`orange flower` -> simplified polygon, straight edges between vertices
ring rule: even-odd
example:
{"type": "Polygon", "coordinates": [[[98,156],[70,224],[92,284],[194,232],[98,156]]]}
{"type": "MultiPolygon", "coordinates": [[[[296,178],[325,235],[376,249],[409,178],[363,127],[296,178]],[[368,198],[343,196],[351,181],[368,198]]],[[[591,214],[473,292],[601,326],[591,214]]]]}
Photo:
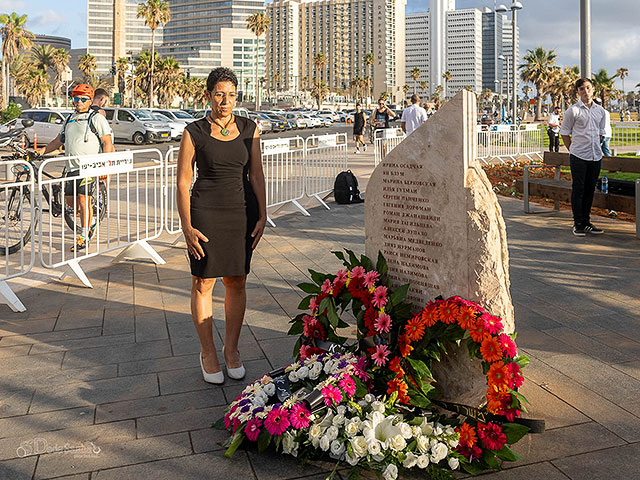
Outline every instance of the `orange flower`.
{"type": "Polygon", "coordinates": [[[498,414],[502,414],[506,409],[510,407],[512,399],[510,392],[501,391],[497,391],[493,388],[489,387],[487,391],[487,410],[491,413],[498,414]]]}
{"type": "Polygon", "coordinates": [[[469,330],[470,335],[473,341],[480,344],[487,334],[484,329],[483,322],[477,317],[472,326],[469,330]]]}
{"type": "Polygon", "coordinates": [[[399,336],[398,340],[398,344],[400,351],[400,352],[403,357],[407,357],[413,349],[413,348],[410,344],[410,340],[408,336],[403,334],[399,336]]]}
{"type": "Polygon", "coordinates": [[[469,447],[473,447],[477,440],[476,432],[474,427],[464,422],[461,426],[455,429],[460,435],[460,439],[459,440],[460,444],[469,447]]]}
{"type": "Polygon", "coordinates": [[[474,325],[477,318],[474,311],[470,308],[466,306],[460,306],[460,312],[458,318],[458,322],[461,328],[465,330],[471,329],[474,325]]]}
{"type": "Polygon", "coordinates": [[[388,387],[387,394],[391,394],[394,392],[398,392],[397,400],[402,403],[409,403],[409,398],[407,394],[408,392],[408,387],[406,383],[401,379],[395,378],[387,383],[388,387]]]}
{"type": "Polygon", "coordinates": [[[388,367],[390,370],[396,373],[396,376],[401,378],[405,373],[405,372],[401,366],[398,357],[394,357],[389,364],[388,367]]]}
{"type": "Polygon", "coordinates": [[[417,316],[412,318],[405,327],[405,332],[409,339],[413,341],[418,341],[422,338],[424,334],[425,326],[422,321],[421,316],[417,316]]]}
{"type": "Polygon", "coordinates": [[[504,391],[508,389],[510,377],[509,373],[503,362],[499,361],[491,365],[487,374],[488,382],[489,386],[496,390],[496,391],[500,390],[504,391]]]}
{"type": "Polygon", "coordinates": [[[456,322],[456,318],[458,314],[459,310],[458,306],[454,302],[446,301],[441,304],[438,308],[440,316],[440,321],[447,324],[452,324],[456,322]]]}
{"type": "Polygon", "coordinates": [[[425,323],[427,327],[432,327],[437,322],[438,318],[436,310],[434,306],[430,305],[423,310],[422,315],[422,319],[425,323]]]}
{"type": "Polygon", "coordinates": [[[493,336],[487,335],[482,342],[480,352],[484,360],[491,363],[501,360],[503,358],[503,354],[501,346],[499,340],[493,336]]]}

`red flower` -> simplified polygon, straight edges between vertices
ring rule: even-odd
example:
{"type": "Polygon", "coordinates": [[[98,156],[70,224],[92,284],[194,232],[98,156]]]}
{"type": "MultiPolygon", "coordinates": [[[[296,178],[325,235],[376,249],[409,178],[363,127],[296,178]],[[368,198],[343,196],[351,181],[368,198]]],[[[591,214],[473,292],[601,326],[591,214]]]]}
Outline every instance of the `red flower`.
{"type": "Polygon", "coordinates": [[[491,423],[485,424],[478,424],[478,434],[484,447],[490,450],[500,450],[506,443],[506,436],[499,425],[491,423]]]}
{"type": "Polygon", "coordinates": [[[473,447],[477,440],[476,432],[474,427],[464,422],[461,426],[455,429],[460,435],[460,444],[469,447],[473,447]]]}
{"type": "Polygon", "coordinates": [[[509,386],[510,378],[511,376],[508,371],[503,362],[499,361],[491,365],[487,374],[488,382],[489,386],[497,390],[506,390],[509,386]]]}
{"type": "Polygon", "coordinates": [[[458,322],[461,328],[465,330],[471,329],[475,324],[477,318],[474,311],[470,308],[466,306],[462,306],[459,313],[458,318],[458,322]]]}
{"type": "Polygon", "coordinates": [[[471,462],[476,459],[479,459],[482,455],[482,450],[477,446],[469,447],[459,444],[455,451],[457,451],[464,456],[471,462]]]}
{"type": "Polygon", "coordinates": [[[456,322],[456,319],[459,312],[459,308],[454,302],[444,301],[438,308],[439,313],[440,321],[447,324],[452,324],[456,322]]]}
{"type": "Polygon", "coordinates": [[[437,312],[435,306],[431,305],[427,305],[422,313],[422,319],[427,327],[432,327],[438,321],[438,317],[437,312]]]}
{"type": "Polygon", "coordinates": [[[385,306],[388,300],[387,295],[387,287],[383,286],[379,286],[374,290],[372,304],[377,307],[381,308],[385,306]]]}
{"type": "Polygon", "coordinates": [[[244,432],[249,440],[253,442],[257,441],[260,432],[260,428],[262,424],[262,421],[258,419],[250,419],[245,427],[244,432]]]}
{"type": "Polygon", "coordinates": [[[404,335],[404,334],[399,336],[398,341],[398,345],[400,352],[403,357],[407,357],[413,349],[413,348],[410,344],[411,342],[407,335],[404,335]]]}
{"type": "Polygon", "coordinates": [[[472,328],[468,330],[473,341],[480,344],[487,334],[484,329],[483,322],[479,317],[475,322],[472,328]]]}
{"type": "Polygon", "coordinates": [[[507,368],[510,377],[509,382],[509,388],[514,389],[520,388],[524,382],[524,378],[520,367],[516,362],[512,362],[507,364],[507,368]]]}
{"type": "Polygon", "coordinates": [[[425,326],[422,320],[421,316],[416,316],[410,320],[405,327],[405,332],[409,339],[413,341],[417,341],[421,340],[424,335],[425,326]]]}
{"type": "Polygon", "coordinates": [[[505,334],[500,334],[498,338],[499,338],[501,345],[503,351],[505,356],[511,358],[515,358],[517,355],[517,348],[515,343],[509,335],[505,334]]]}
{"type": "Polygon", "coordinates": [[[503,326],[502,322],[500,318],[487,313],[483,313],[480,318],[483,322],[483,326],[485,331],[489,332],[490,334],[497,335],[503,330],[503,326]]]}
{"type": "Polygon", "coordinates": [[[386,345],[378,345],[372,349],[375,351],[372,353],[371,357],[374,361],[375,365],[382,367],[387,363],[387,359],[390,353],[386,345]]]}
{"type": "Polygon", "coordinates": [[[364,286],[368,288],[374,287],[376,282],[379,278],[380,274],[376,271],[368,271],[364,276],[364,286]]]}
{"type": "Polygon", "coordinates": [[[306,408],[304,404],[298,403],[291,408],[290,415],[290,423],[295,429],[299,429],[308,427],[310,422],[309,416],[311,415],[311,412],[306,408]]]}
{"type": "Polygon", "coordinates": [[[408,404],[409,402],[409,398],[407,394],[408,390],[408,386],[403,380],[398,378],[394,378],[387,384],[388,386],[387,394],[391,394],[394,392],[398,392],[397,398],[398,402],[408,404]]]}
{"type": "Polygon", "coordinates": [[[321,292],[324,293],[329,293],[332,287],[332,283],[329,279],[325,279],[321,287],[321,292]]]}
{"type": "Polygon", "coordinates": [[[397,377],[401,377],[403,376],[405,372],[401,365],[399,360],[398,357],[394,357],[390,362],[388,368],[395,373],[397,377]]]}
{"type": "Polygon", "coordinates": [[[375,322],[377,315],[377,310],[373,308],[369,308],[365,311],[364,318],[364,322],[365,330],[363,333],[368,337],[376,334],[375,322]]]}
{"type": "Polygon", "coordinates": [[[503,358],[503,353],[500,344],[499,340],[495,337],[491,336],[486,336],[482,342],[480,352],[484,360],[490,363],[495,362],[503,358]]]}
{"type": "Polygon", "coordinates": [[[323,327],[320,323],[315,317],[305,316],[303,319],[304,326],[303,327],[303,333],[307,338],[312,339],[316,339],[325,340],[326,337],[325,332],[323,327]]]}
{"type": "Polygon", "coordinates": [[[391,317],[385,313],[381,313],[377,318],[374,325],[376,332],[381,334],[389,332],[392,324],[391,317]]]}
{"type": "Polygon", "coordinates": [[[512,399],[511,395],[508,391],[496,390],[490,386],[487,391],[487,408],[491,413],[498,414],[503,414],[504,411],[510,407],[512,399]]]}

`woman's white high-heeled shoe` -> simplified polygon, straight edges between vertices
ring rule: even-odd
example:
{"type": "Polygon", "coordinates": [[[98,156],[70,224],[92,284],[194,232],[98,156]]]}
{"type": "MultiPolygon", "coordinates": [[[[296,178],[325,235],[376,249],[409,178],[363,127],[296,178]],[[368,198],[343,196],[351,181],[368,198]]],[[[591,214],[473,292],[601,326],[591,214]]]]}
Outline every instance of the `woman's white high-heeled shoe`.
{"type": "Polygon", "coordinates": [[[201,369],[203,376],[205,382],[218,385],[223,384],[224,380],[224,374],[222,370],[218,372],[214,373],[207,373],[205,370],[202,359],[202,354],[199,355],[201,369]]]}
{"type": "MultiPolygon", "coordinates": [[[[243,364],[240,365],[242,366],[235,368],[230,368],[227,364],[227,375],[231,378],[236,380],[240,380],[244,378],[246,372],[245,368],[243,364]]],[[[223,355],[224,357],[225,348],[223,345],[223,355]]],[[[225,364],[226,362],[226,357],[225,359],[225,364]]]]}

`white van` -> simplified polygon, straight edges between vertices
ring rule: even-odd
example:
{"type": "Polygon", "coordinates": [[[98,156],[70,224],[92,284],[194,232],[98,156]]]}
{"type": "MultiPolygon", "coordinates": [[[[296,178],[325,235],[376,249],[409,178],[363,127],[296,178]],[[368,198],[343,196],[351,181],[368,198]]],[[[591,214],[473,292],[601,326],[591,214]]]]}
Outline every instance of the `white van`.
{"type": "Polygon", "coordinates": [[[125,108],[114,108],[110,107],[105,109],[106,117],[112,129],[115,141],[132,141],[137,145],[147,142],[163,142],[171,140],[171,129],[166,123],[156,120],[148,110],[125,108]]]}

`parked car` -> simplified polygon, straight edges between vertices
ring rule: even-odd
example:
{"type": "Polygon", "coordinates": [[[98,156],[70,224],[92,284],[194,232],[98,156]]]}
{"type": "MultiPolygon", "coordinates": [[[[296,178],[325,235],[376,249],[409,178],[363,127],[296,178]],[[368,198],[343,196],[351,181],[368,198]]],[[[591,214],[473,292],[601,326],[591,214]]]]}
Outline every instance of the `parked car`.
{"type": "Polygon", "coordinates": [[[152,112],[161,114],[173,121],[184,123],[185,125],[192,122],[196,120],[193,116],[186,112],[181,110],[161,109],[152,109],[152,112]]]}
{"type": "Polygon", "coordinates": [[[289,122],[282,117],[273,113],[267,112],[259,112],[268,118],[272,123],[272,131],[277,132],[289,130],[289,122]]]}
{"type": "Polygon", "coordinates": [[[161,121],[164,125],[168,125],[171,131],[171,140],[177,140],[181,139],[183,133],[187,123],[182,122],[174,120],[168,117],[163,114],[151,111],[151,113],[155,120],[161,121]]]}
{"type": "Polygon", "coordinates": [[[300,115],[307,120],[307,126],[311,128],[315,128],[323,126],[323,123],[321,119],[315,117],[311,114],[307,113],[304,113],[300,115]]]}
{"type": "Polygon", "coordinates": [[[336,122],[340,120],[340,115],[336,112],[329,110],[321,110],[316,114],[322,117],[329,118],[334,122],[336,122]]]}
{"type": "Polygon", "coordinates": [[[152,113],[147,110],[126,108],[104,108],[106,115],[112,129],[115,140],[133,141],[135,144],[139,145],[145,142],[163,142],[171,140],[171,130],[168,124],[154,119],[152,113]]]}
{"type": "Polygon", "coordinates": [[[45,145],[57,137],[61,130],[66,118],[73,112],[70,110],[56,110],[45,108],[39,109],[30,109],[22,111],[19,118],[31,119],[34,123],[32,127],[25,130],[30,146],[34,144],[34,138],[37,138],[37,144],[41,146],[45,145]]]}
{"type": "Polygon", "coordinates": [[[254,112],[249,112],[249,118],[256,123],[259,130],[260,134],[268,133],[272,131],[272,122],[266,118],[254,112]]]}
{"type": "MultiPolygon", "coordinates": [[[[237,107],[233,109],[232,113],[237,116],[241,116],[246,118],[250,118],[249,115],[250,112],[244,107],[237,107]]],[[[200,110],[194,112],[192,116],[196,119],[202,118],[206,115],[210,115],[212,109],[208,109],[200,110]]]]}
{"type": "Polygon", "coordinates": [[[292,112],[288,112],[283,115],[284,118],[293,124],[293,128],[295,129],[304,128],[306,127],[306,119],[303,119],[300,114],[292,112]]]}

